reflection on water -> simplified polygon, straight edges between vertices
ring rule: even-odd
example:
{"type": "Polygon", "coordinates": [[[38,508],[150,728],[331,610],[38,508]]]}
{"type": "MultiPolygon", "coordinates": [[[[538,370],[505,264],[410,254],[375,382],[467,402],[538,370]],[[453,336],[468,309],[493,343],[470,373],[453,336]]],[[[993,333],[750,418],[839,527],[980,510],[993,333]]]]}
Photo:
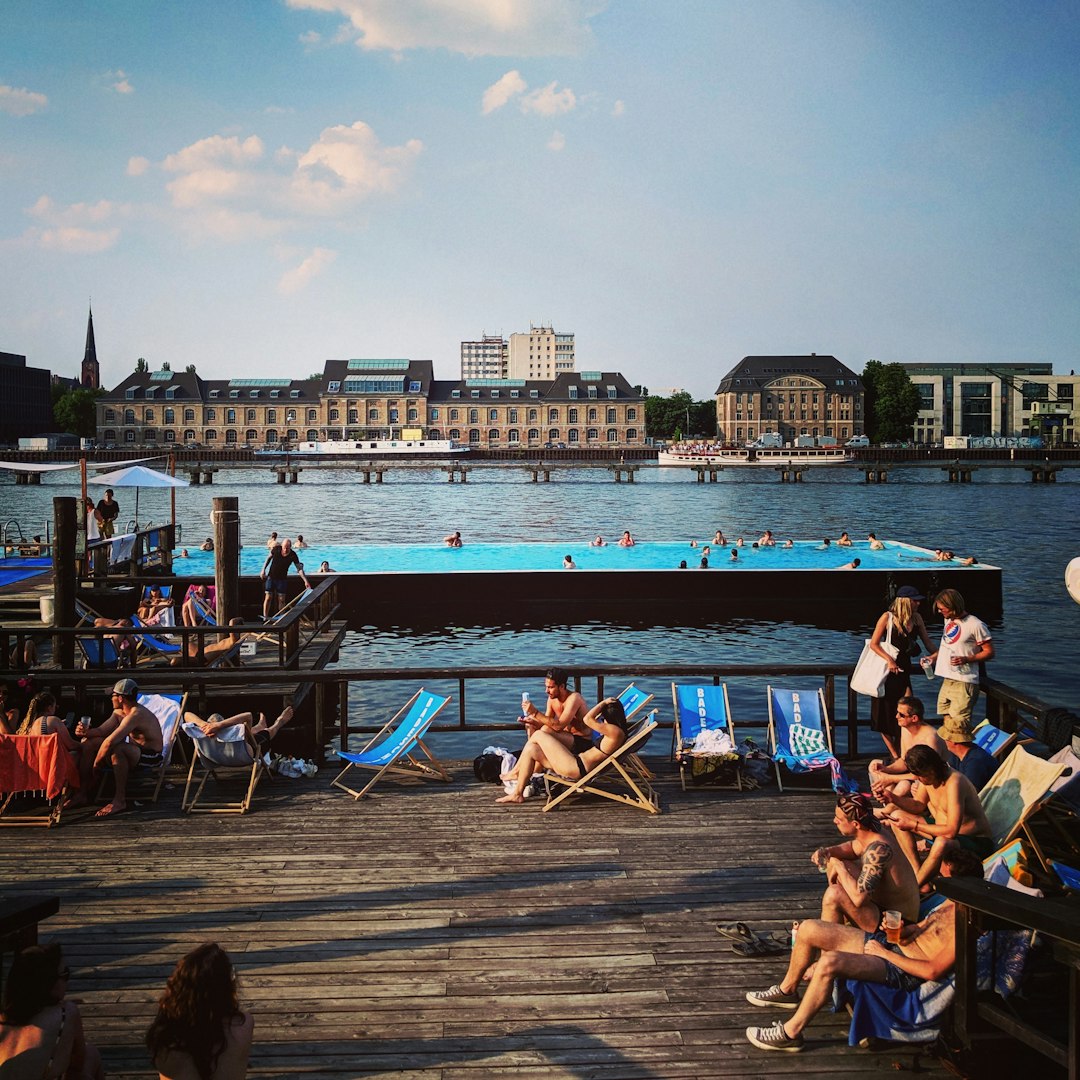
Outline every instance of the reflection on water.
{"type": "MultiPolygon", "coordinates": [[[[778,536],[837,538],[843,529],[864,540],[868,531],[931,548],[942,547],[1003,567],[1004,619],[993,631],[998,654],[989,669],[994,676],[1062,705],[1080,706],[1075,657],[1080,634],[1080,611],[1062,587],[1065,564],[1079,553],[1075,525],[1080,509],[1080,470],[1064,470],[1057,485],[1031,485],[1025,473],[980,468],[973,484],[949,485],[936,471],[892,470],[885,485],[865,485],[857,469],[809,473],[803,484],[783,484],[759,470],[724,471],[716,484],[697,484],[691,472],[642,469],[635,484],[616,484],[604,468],[554,472],[551,484],[533,484],[524,469],[476,470],[466,484],[448,484],[440,470],[390,470],[383,485],[364,485],[350,468],[321,471],[306,466],[300,484],[278,486],[269,469],[219,471],[212,486],[177,490],[177,510],[185,542],[194,547],[209,532],[208,517],[214,495],[239,496],[244,544],[260,547],[272,529],[284,535],[303,534],[313,546],[302,557],[311,568],[330,556],[320,544],[434,544],[458,528],[467,542],[587,540],[599,533],[611,540],[628,527],[639,541],[710,541],[716,529],[749,541],[770,527],[778,536]]],[[[500,625],[351,633],[342,665],[535,664],[538,670],[551,663],[706,662],[725,663],[813,660],[854,663],[868,627],[838,625],[827,604],[810,615],[793,603],[790,621],[694,618],[661,606],[576,613],[563,625],[518,625],[511,609],[500,625]]],[[[17,518],[27,534],[42,532],[55,495],[76,495],[76,479],[53,473],[40,486],[20,487],[0,476],[0,519],[17,518]]],[[[142,491],[139,505],[158,521],[168,519],[169,493],[142,491]]],[[[521,694],[502,687],[488,699],[471,698],[500,718],[521,694]]],[[[131,514],[133,495],[123,492],[121,518],[131,514]]],[[[765,694],[746,708],[761,712],[765,694]]],[[[941,624],[929,620],[932,637],[941,624]]]]}

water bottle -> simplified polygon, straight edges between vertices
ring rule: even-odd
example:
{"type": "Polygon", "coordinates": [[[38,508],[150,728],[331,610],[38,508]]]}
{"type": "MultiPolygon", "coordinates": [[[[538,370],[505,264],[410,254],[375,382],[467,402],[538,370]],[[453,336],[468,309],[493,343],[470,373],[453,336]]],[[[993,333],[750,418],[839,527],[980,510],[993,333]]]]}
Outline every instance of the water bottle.
{"type": "Polygon", "coordinates": [[[927,679],[932,681],[935,677],[934,671],[934,667],[929,657],[924,657],[920,660],[920,664],[927,679]]]}
{"type": "Polygon", "coordinates": [[[528,692],[522,692],[521,697],[521,712],[523,716],[528,716],[528,708],[530,701],[530,696],[528,692]]]}

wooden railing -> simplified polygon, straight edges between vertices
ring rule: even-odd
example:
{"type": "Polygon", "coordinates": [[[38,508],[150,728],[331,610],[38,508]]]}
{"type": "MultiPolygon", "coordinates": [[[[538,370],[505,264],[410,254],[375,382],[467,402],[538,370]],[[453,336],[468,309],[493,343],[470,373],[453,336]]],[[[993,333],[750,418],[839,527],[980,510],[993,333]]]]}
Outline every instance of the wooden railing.
{"type": "Polygon", "coordinates": [[[172,524],[165,524],[134,532],[134,544],[129,558],[118,564],[111,561],[112,545],[116,539],[91,542],[88,546],[81,579],[91,579],[100,584],[107,584],[109,577],[131,578],[151,573],[170,573],[172,565],[172,552],[175,546],[176,526],[172,524]]]}

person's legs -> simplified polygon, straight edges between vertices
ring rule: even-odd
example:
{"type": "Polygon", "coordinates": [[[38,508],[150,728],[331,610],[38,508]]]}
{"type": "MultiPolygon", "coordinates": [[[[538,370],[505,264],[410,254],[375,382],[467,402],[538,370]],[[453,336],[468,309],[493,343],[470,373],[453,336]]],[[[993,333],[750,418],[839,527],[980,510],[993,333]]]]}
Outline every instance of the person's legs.
{"type": "Polygon", "coordinates": [[[131,768],[137,764],[142,752],[138,745],[129,743],[121,743],[113,748],[110,758],[114,776],[115,790],[112,802],[101,808],[95,816],[102,818],[107,817],[126,809],[126,786],[131,768]]]}
{"type": "Polygon", "coordinates": [[[292,705],[286,705],[273,724],[268,727],[266,725],[265,717],[260,713],[260,725],[256,725],[253,731],[266,730],[271,741],[279,730],[291,721],[294,715],[294,711],[292,705]]]}
{"type": "Polygon", "coordinates": [[[943,837],[935,837],[929,851],[920,866],[916,867],[917,882],[920,888],[928,883],[937,873],[941,865],[942,859],[947,847],[952,841],[943,837]]]}
{"type": "Polygon", "coordinates": [[[496,803],[520,803],[524,801],[523,792],[534,772],[546,765],[543,755],[543,751],[537,741],[531,739],[524,748],[516,766],[517,775],[514,791],[497,799],[496,803]]]}
{"type": "Polygon", "coordinates": [[[869,982],[885,983],[887,976],[887,962],[880,957],[864,956],[860,946],[859,952],[843,951],[826,951],[821,956],[801,1001],[793,1016],[783,1024],[785,1032],[790,1038],[796,1038],[813,1018],[831,999],[833,981],[837,978],[853,978],[869,982]]]}
{"type": "Polygon", "coordinates": [[[893,834],[897,841],[900,848],[917,875],[920,869],[920,862],[916,845],[916,836],[911,832],[897,828],[893,828],[893,834]]]}
{"type": "Polygon", "coordinates": [[[821,920],[832,923],[850,923],[866,932],[872,932],[878,928],[880,921],[880,911],[877,905],[869,901],[861,907],[857,907],[842,885],[833,884],[826,889],[822,902],[821,920]]]}

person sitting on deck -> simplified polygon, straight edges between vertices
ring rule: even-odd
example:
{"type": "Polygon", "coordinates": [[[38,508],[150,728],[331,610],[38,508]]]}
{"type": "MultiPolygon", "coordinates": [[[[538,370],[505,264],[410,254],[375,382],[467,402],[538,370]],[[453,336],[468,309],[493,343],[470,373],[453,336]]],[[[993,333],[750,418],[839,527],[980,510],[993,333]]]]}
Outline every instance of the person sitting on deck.
{"type": "Polygon", "coordinates": [[[117,667],[132,667],[138,644],[137,636],[129,632],[133,626],[132,620],[126,618],[114,619],[100,617],[93,619],[93,626],[114,628],[115,632],[104,636],[109,638],[115,647],[118,658],[117,667]]]}
{"type": "Polygon", "coordinates": [[[184,657],[174,655],[170,660],[170,665],[176,667],[187,665],[199,666],[201,662],[211,666],[219,657],[232,651],[240,640],[240,636],[232,628],[242,624],[243,620],[238,617],[232,619],[229,624],[230,630],[226,635],[219,632],[218,640],[203,644],[202,661],[199,656],[199,638],[195,635],[188,635],[185,640],[184,657]]]}
{"type": "Polygon", "coordinates": [[[236,976],[228,954],[215,943],[206,943],[191,951],[178,962],[158,1003],[158,1011],[147,1032],[146,1041],[153,1065],[162,1079],[239,1080],[246,1076],[253,1037],[254,1015],[239,1008],[236,976]]]}
{"type": "MultiPolygon", "coordinates": [[[[236,765],[245,765],[269,752],[272,739],[280,729],[290,722],[294,715],[293,706],[286,706],[272,725],[268,725],[264,714],[260,713],[257,723],[250,711],[227,717],[215,712],[205,721],[193,712],[184,712],[184,722],[200,729],[204,735],[212,737],[229,728],[242,726],[244,730],[243,744],[248,752],[249,760],[237,760],[236,765]]],[[[239,746],[240,742],[220,742],[218,749],[223,750],[239,746]]]]}
{"type": "Polygon", "coordinates": [[[115,684],[112,694],[113,713],[101,726],[87,730],[80,722],[75,732],[83,741],[80,751],[79,765],[81,780],[80,791],[67,802],[65,809],[87,805],[95,771],[111,764],[114,773],[115,791],[112,802],[101,808],[95,816],[102,819],[120,813],[127,809],[126,796],[127,781],[131,769],[139,765],[160,767],[163,757],[163,738],[160,720],[150,710],[138,703],[139,686],[133,679],[122,679],[115,684]]]}
{"type": "Polygon", "coordinates": [[[833,923],[849,922],[867,932],[878,928],[883,910],[898,910],[908,922],[918,919],[919,889],[914,872],[890,829],[882,826],[874,814],[870,798],[861,794],[842,794],[837,799],[834,822],[845,842],[838,845],[818,847],[811,856],[811,861],[827,875],[828,884],[822,900],[821,919],[833,923]]]}
{"type": "MultiPolygon", "coordinates": [[[[746,1000],[754,1006],[794,1011],[794,1015],[787,1021],[779,1019],[769,1027],[750,1027],[745,1030],[748,1041],[760,1049],[793,1052],[804,1050],[803,1030],[824,1006],[831,1002],[834,979],[853,979],[884,984],[895,989],[912,990],[925,981],[940,980],[954,968],[956,956],[954,904],[948,900],[921,920],[901,929],[899,944],[888,944],[884,928],[870,932],[821,920],[807,920],[800,923],[788,968],[780,982],[763,991],[746,993],[746,1000]],[[800,1001],[797,990],[812,966],[812,975],[800,1001]]],[[[981,877],[982,868],[977,859],[943,863],[942,876],[981,877]]]]}
{"type": "Polygon", "coordinates": [[[535,772],[547,767],[570,779],[580,779],[618,749],[626,739],[626,718],[622,703],[616,698],[605,698],[582,716],[583,726],[595,733],[591,739],[585,740],[588,745],[580,749],[577,737],[571,747],[558,734],[542,730],[533,735],[523,750],[514,769],[502,775],[500,779],[515,781],[514,791],[497,799],[498,803],[520,803],[524,801],[524,791],[535,772]]]}
{"type": "Polygon", "coordinates": [[[568,744],[578,737],[587,738],[587,733],[580,720],[588,709],[581,694],[568,688],[568,673],[561,668],[553,667],[545,671],[544,682],[546,698],[546,707],[542,713],[532,701],[523,701],[520,722],[524,723],[530,738],[541,729],[560,734],[568,744]]]}
{"type": "Polygon", "coordinates": [[[11,706],[8,696],[9,691],[7,684],[0,682],[0,734],[9,735],[14,734],[19,725],[19,709],[11,706]]]}
{"type": "Polygon", "coordinates": [[[911,782],[914,778],[906,759],[907,754],[912,747],[919,745],[929,746],[941,754],[946,753],[946,748],[938,733],[924,718],[924,703],[911,695],[900,699],[897,705],[896,720],[900,730],[899,743],[899,756],[887,764],[881,759],[873,759],[869,765],[869,781],[874,794],[881,802],[887,802],[896,796],[907,796],[911,789],[911,782]]]}
{"type": "Polygon", "coordinates": [[[166,611],[172,607],[172,601],[171,597],[163,595],[161,586],[157,583],[150,585],[148,594],[139,606],[136,613],[139,619],[146,625],[158,625],[166,611]]]}
{"type": "Polygon", "coordinates": [[[82,1019],[77,1004],[65,999],[71,972],[64,963],[60,946],[53,943],[45,946],[34,945],[24,948],[15,955],[5,980],[0,1025],[0,1076],[14,1080],[25,1078],[70,1078],[74,1080],[98,1080],[105,1075],[97,1048],[85,1040],[82,1019]]]}
{"type": "Polygon", "coordinates": [[[943,739],[948,752],[945,759],[948,765],[970,780],[977,791],[981,790],[999,768],[1000,762],[989,752],[975,743],[970,723],[955,721],[947,714],[938,734],[943,739]]]}
{"type": "Polygon", "coordinates": [[[206,585],[200,584],[191,586],[181,608],[182,625],[193,626],[201,625],[205,620],[202,611],[213,613],[216,607],[206,585]]]}
{"type": "Polygon", "coordinates": [[[877,812],[892,828],[895,836],[916,873],[920,887],[926,886],[941,864],[946,847],[952,842],[984,859],[994,851],[991,828],[975,788],[967,778],[951,768],[935,750],[927,746],[916,746],[908,752],[907,761],[919,785],[910,797],[897,797],[877,812]],[[930,850],[920,864],[915,840],[920,837],[931,840],[930,850]]]}

